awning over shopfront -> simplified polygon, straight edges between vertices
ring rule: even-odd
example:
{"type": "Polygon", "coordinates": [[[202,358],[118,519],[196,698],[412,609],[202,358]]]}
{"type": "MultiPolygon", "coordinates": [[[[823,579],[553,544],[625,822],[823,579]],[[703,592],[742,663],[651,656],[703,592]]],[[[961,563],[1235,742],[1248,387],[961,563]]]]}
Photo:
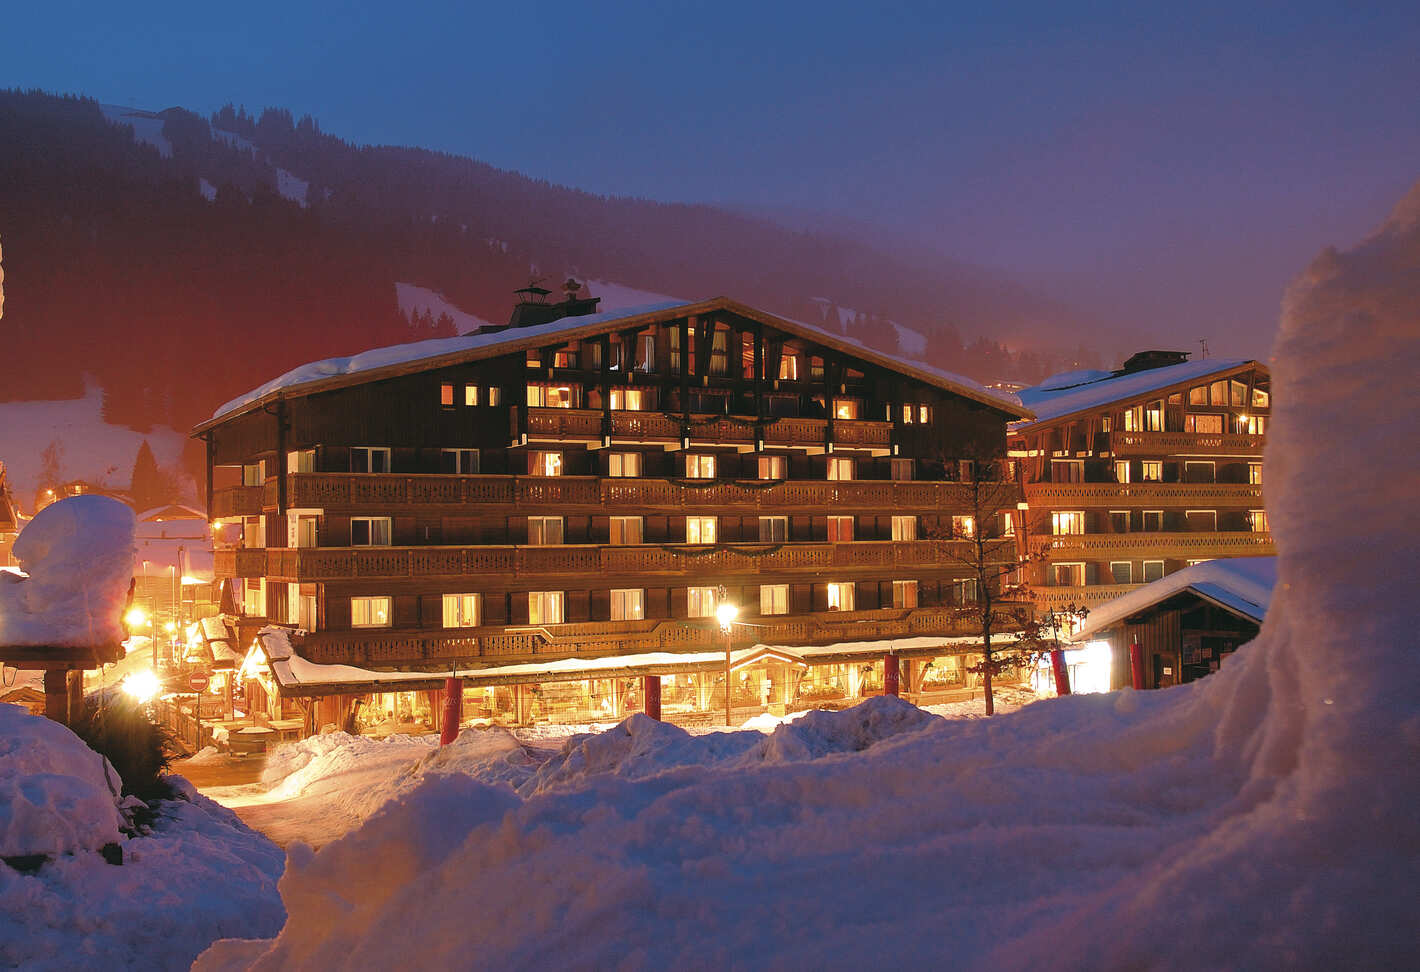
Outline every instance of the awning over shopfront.
{"type": "MultiPolygon", "coordinates": [[[[382,671],[345,665],[313,663],[301,657],[292,646],[290,629],[275,626],[262,629],[243,666],[244,670],[257,665],[267,667],[281,695],[291,697],[316,697],[380,692],[442,689],[448,677],[460,678],[468,687],[527,684],[599,678],[671,675],[724,671],[725,652],[654,652],[590,658],[572,658],[489,667],[434,671],[382,671]]],[[[888,654],[911,658],[967,653],[980,648],[981,639],[973,637],[918,637],[901,639],[848,642],[819,646],[775,646],[760,644],[731,651],[731,668],[737,670],[763,663],[787,664],[796,668],[879,659],[888,654]]],[[[1003,648],[1009,639],[1001,638],[1003,648]]]]}

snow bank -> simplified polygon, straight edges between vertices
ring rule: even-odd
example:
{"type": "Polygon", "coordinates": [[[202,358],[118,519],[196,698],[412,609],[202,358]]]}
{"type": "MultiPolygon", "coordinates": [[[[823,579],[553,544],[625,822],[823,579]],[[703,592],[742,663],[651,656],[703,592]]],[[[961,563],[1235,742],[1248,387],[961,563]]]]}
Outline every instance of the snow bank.
{"type": "Polygon", "coordinates": [[[118,839],[123,820],[117,806],[122,782],[111,766],[64,725],[29,714],[18,705],[0,704],[0,857],[56,855],[95,850],[118,839]]]}
{"type": "Polygon", "coordinates": [[[45,508],[27,524],[13,544],[13,554],[28,578],[10,574],[0,575],[0,645],[98,646],[119,644],[124,638],[121,621],[132,572],[135,518],[133,512],[120,501],[97,495],[81,495],[60,500],[45,508]]]}

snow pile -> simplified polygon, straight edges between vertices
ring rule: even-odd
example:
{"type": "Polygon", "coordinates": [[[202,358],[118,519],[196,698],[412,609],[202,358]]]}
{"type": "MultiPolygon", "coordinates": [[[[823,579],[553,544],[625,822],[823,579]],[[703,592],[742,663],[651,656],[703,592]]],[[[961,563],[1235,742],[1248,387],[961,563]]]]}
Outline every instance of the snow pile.
{"type": "Polygon", "coordinates": [[[65,854],[96,850],[118,839],[123,820],[118,808],[119,778],[103,757],[93,751],[64,725],[28,714],[22,707],[0,703],[0,857],[65,854]]]}
{"type": "Polygon", "coordinates": [[[0,576],[0,645],[93,646],[117,645],[125,637],[120,623],[132,574],[135,521],[133,512],[120,501],[97,495],[81,495],[57,501],[40,512],[23,529],[13,545],[13,553],[28,577],[7,573],[0,576]]]}
{"type": "Polygon", "coordinates": [[[182,969],[214,940],[226,936],[256,937],[275,934],[285,918],[275,887],[283,866],[282,853],[270,841],[248,829],[230,812],[198,794],[181,778],[169,778],[181,798],[158,803],[151,833],[123,838],[115,794],[121,784],[116,773],[65,727],[9,705],[0,705],[0,857],[41,854],[53,857],[30,874],[0,864],[0,968],[55,969],[99,967],[182,969]],[[109,864],[97,849],[118,842],[124,856],[121,867],[109,864]]]}
{"type": "MultiPolygon", "coordinates": [[[[834,966],[892,962],[975,967],[1412,967],[1420,957],[1413,927],[1413,889],[1420,857],[1420,679],[1414,666],[1414,540],[1420,528],[1412,498],[1420,452],[1396,447],[1410,437],[1420,345],[1420,224],[1398,218],[1351,254],[1326,253],[1290,291],[1273,370],[1277,402],[1267,455],[1272,522],[1279,550],[1278,584],[1262,633],[1219,673],[1181,688],[1050,699],[997,719],[940,721],[853,752],[787,762],[713,764],[637,778],[602,772],[521,800],[461,776],[431,780],[312,858],[292,856],[282,888],[292,918],[264,955],[264,967],[400,964],[415,940],[426,963],[525,967],[834,966]]],[[[204,968],[241,967],[257,950],[240,957],[214,950],[204,968]]]]}

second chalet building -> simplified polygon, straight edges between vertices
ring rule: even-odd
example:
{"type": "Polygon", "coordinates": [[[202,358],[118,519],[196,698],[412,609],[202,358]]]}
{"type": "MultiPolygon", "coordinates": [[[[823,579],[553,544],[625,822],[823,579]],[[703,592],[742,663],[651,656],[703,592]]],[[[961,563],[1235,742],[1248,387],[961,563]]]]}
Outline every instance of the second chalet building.
{"type": "Polygon", "coordinates": [[[1190,359],[1184,352],[1149,351],[1134,355],[1119,371],[1066,373],[1019,394],[1037,417],[1011,425],[1009,453],[1018,466],[1029,511],[1026,524],[1031,552],[1047,555],[1033,564],[1030,581],[1038,607],[1049,609],[1075,604],[1089,608],[1197,562],[1221,558],[1275,554],[1263,501],[1263,446],[1271,405],[1268,369],[1254,360],[1190,359]]]}
{"type": "MultiPolygon", "coordinates": [[[[472,712],[510,721],[618,719],[636,705],[637,676],[661,674],[666,715],[718,709],[724,699],[724,637],[714,617],[721,598],[735,604],[733,703],[748,710],[857,696],[882,679],[884,652],[901,655],[907,691],[961,688],[969,681],[964,658],[980,638],[963,608],[977,597],[971,570],[952,554],[974,516],[961,479],[979,462],[994,477],[1005,473],[1006,423],[1032,417],[1014,397],[724,298],[597,314],[593,299],[544,303],[544,293],[526,291],[510,326],[305,365],[224,406],[195,432],[208,446],[210,509],[220,531],[216,575],[234,580],[248,632],[266,621],[288,626],[244,672],[270,697],[247,702],[290,718],[297,703],[309,731],[357,716],[370,729],[437,720],[432,692],[457,668],[472,712]]],[[[1019,525],[1016,489],[991,527],[1012,534],[1019,525]]]]}

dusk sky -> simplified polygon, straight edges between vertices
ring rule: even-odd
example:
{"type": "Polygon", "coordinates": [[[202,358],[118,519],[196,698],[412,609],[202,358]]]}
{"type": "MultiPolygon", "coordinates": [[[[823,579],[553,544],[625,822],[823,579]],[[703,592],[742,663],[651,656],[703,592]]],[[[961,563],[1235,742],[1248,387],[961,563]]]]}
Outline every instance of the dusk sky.
{"type": "Polygon", "coordinates": [[[0,86],[82,93],[106,102],[152,109],[283,106],[347,140],[438,148],[595,192],[734,204],[789,213],[817,213],[1000,271],[1109,321],[1136,323],[1140,334],[1191,350],[1205,336],[1217,354],[1266,355],[1283,286],[1323,245],[1352,245],[1420,175],[1420,4],[1115,5],[887,3],[864,5],[738,3],[300,4],[54,4],[7,8],[0,33],[0,86]]]}

